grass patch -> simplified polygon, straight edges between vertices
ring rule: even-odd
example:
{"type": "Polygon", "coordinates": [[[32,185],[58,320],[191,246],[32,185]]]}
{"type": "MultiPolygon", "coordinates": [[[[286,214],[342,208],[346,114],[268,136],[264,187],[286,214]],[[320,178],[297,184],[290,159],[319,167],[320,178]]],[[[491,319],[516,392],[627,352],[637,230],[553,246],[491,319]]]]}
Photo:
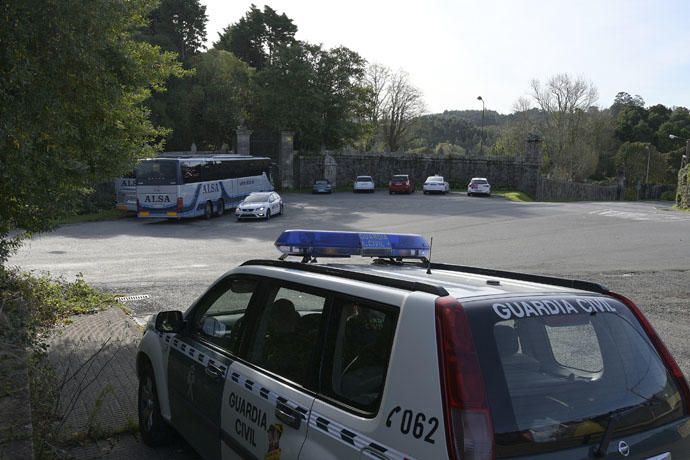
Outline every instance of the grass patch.
{"type": "Polygon", "coordinates": [[[128,212],[126,211],[115,209],[108,209],[106,210],[101,210],[93,213],[81,214],[64,217],[57,221],[57,225],[62,225],[89,222],[113,220],[124,218],[128,216],[128,212]]]}
{"type": "Polygon", "coordinates": [[[70,316],[76,314],[91,313],[115,304],[112,295],[100,292],[86,283],[81,273],[77,275],[74,282],[69,282],[62,278],[54,278],[46,273],[34,274],[0,266],[0,304],[3,308],[0,312],[0,339],[12,344],[32,348],[40,344],[42,335],[70,316]]]}
{"type": "Polygon", "coordinates": [[[520,202],[533,202],[534,200],[527,194],[523,192],[517,191],[495,191],[492,193],[498,196],[501,196],[511,201],[520,202]]]}

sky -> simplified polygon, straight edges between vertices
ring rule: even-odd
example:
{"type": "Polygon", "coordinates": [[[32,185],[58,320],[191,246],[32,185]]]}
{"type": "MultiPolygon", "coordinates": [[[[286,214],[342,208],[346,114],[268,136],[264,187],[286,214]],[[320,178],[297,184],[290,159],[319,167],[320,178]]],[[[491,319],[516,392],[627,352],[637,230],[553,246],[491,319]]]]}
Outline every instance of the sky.
{"type": "Polygon", "coordinates": [[[297,39],[322,45],[327,48],[345,46],[357,52],[370,63],[382,64],[394,70],[404,70],[409,74],[411,82],[423,92],[427,113],[437,113],[446,110],[469,110],[483,108],[477,96],[482,96],[488,109],[510,114],[519,97],[529,97],[530,82],[535,79],[545,82],[554,75],[564,73],[590,81],[598,90],[600,107],[610,107],[616,94],[621,91],[642,96],[648,106],[659,104],[690,107],[690,0],[457,0],[453,1],[431,0],[349,0],[345,1],[275,0],[271,2],[227,0],[200,0],[207,8],[207,28],[208,46],[212,45],[224,28],[242,18],[253,2],[260,8],[267,4],[280,13],[285,13],[298,28],[297,39]]]}

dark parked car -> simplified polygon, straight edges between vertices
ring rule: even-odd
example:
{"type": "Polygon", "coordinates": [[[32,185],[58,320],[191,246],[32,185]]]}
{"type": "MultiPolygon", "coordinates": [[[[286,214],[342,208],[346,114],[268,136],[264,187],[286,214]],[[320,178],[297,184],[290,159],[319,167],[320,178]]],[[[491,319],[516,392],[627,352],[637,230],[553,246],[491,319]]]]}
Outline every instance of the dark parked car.
{"type": "Polygon", "coordinates": [[[325,179],[319,179],[315,180],[312,188],[312,193],[316,194],[319,193],[328,193],[328,194],[332,193],[332,185],[329,180],[325,179]]]}
{"type": "Polygon", "coordinates": [[[415,184],[412,178],[408,175],[404,174],[405,175],[394,175],[389,183],[389,194],[398,193],[404,193],[409,194],[415,192],[415,184]]]}

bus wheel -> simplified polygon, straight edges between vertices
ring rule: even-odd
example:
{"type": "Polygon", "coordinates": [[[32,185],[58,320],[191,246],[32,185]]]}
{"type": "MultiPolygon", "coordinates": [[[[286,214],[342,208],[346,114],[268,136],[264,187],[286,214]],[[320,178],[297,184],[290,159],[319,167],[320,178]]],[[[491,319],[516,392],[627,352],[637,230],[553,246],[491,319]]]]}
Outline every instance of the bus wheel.
{"type": "Polygon", "coordinates": [[[225,204],[223,199],[220,199],[217,204],[217,209],[216,214],[217,216],[221,216],[224,214],[225,208],[225,204]]]}
{"type": "Polygon", "coordinates": [[[206,219],[210,219],[213,215],[213,207],[211,202],[209,201],[207,201],[204,210],[204,218],[206,219]]]}

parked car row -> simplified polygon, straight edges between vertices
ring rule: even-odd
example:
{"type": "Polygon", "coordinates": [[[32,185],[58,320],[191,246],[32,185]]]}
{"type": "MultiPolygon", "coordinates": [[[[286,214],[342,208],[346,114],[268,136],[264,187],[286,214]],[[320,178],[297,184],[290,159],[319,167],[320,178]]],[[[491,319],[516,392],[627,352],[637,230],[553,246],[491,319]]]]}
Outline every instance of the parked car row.
{"type": "MultiPolygon", "coordinates": [[[[388,188],[389,194],[400,194],[398,193],[410,194],[415,192],[416,186],[413,178],[406,174],[399,174],[393,176],[388,184],[388,188]]],[[[443,176],[437,175],[427,177],[422,188],[424,194],[436,193],[445,194],[450,192],[450,186],[443,176]]],[[[491,196],[491,186],[486,178],[476,177],[471,179],[467,187],[468,196],[482,195],[491,196]]],[[[364,192],[373,193],[375,190],[375,182],[371,176],[357,176],[353,184],[353,193],[364,192]]],[[[319,179],[314,182],[312,189],[312,193],[332,193],[332,185],[328,179],[319,179]]]]}

